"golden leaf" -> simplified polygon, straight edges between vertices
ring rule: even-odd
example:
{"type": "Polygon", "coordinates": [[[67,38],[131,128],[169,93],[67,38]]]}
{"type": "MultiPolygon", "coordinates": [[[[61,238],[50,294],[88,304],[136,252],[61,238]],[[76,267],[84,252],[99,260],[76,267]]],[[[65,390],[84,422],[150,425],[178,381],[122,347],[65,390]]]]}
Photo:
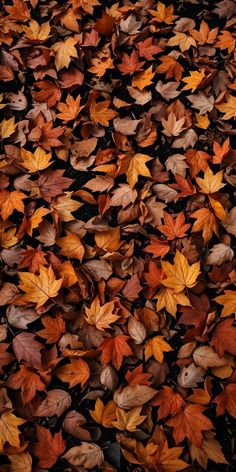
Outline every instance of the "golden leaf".
{"type": "Polygon", "coordinates": [[[197,284],[196,280],[200,272],[200,262],[197,262],[190,266],[186,257],[177,250],[174,259],[174,263],[172,266],[169,262],[163,261],[161,263],[162,267],[167,277],[161,281],[162,285],[171,288],[178,293],[185,289],[186,287],[191,288],[197,284]]]}
{"type": "Polygon", "coordinates": [[[20,282],[19,287],[25,294],[19,297],[21,302],[30,303],[36,303],[36,307],[39,308],[50,298],[56,297],[62,284],[63,279],[56,280],[54,273],[50,265],[47,269],[45,266],[40,266],[39,272],[40,271],[39,275],[34,274],[25,272],[19,272],[20,282]]]}

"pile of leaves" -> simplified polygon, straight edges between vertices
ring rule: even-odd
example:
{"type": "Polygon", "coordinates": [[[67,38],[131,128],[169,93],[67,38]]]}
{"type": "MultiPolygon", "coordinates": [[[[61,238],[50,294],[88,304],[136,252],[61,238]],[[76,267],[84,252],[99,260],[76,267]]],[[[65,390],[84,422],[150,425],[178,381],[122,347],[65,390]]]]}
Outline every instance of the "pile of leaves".
{"type": "Polygon", "coordinates": [[[167,472],[212,470],[233,471],[233,441],[236,398],[236,377],[235,373],[236,333],[234,318],[236,307],[234,255],[236,230],[235,184],[236,148],[236,4],[234,0],[178,0],[174,1],[132,0],[109,1],[95,0],[3,0],[0,19],[1,148],[0,163],[0,370],[0,472],[149,471],[167,472]]]}

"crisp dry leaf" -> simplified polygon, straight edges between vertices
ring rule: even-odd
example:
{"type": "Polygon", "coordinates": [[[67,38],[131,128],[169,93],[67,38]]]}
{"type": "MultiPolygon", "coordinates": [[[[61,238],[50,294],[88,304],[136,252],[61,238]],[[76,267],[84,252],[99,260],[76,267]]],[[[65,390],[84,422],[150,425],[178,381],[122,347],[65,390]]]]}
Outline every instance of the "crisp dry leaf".
{"type": "Polygon", "coordinates": [[[36,457],[39,459],[38,466],[44,468],[49,468],[53,466],[57,462],[58,458],[62,455],[65,449],[66,445],[65,441],[63,440],[61,430],[53,435],[51,434],[50,430],[41,426],[37,425],[36,431],[37,435],[37,441],[33,447],[33,451],[36,457]]]}
{"type": "Polygon", "coordinates": [[[81,441],[81,445],[73,447],[67,451],[63,458],[67,461],[72,465],[76,467],[82,467],[88,469],[92,469],[97,466],[100,467],[104,460],[102,449],[97,445],[93,443],[88,443],[81,441]]]}
{"type": "Polygon", "coordinates": [[[147,341],[144,348],[145,358],[147,360],[152,356],[160,363],[162,363],[164,358],[164,352],[168,352],[172,350],[172,348],[165,340],[164,342],[163,336],[155,336],[147,341]]]}
{"type": "Polygon", "coordinates": [[[88,379],[90,375],[90,370],[88,364],[82,359],[71,359],[70,363],[69,364],[65,364],[60,367],[56,369],[55,374],[59,379],[66,383],[69,383],[69,387],[72,388],[76,385],[80,384],[83,386],[86,382],[88,379]]]}
{"type": "Polygon", "coordinates": [[[91,305],[90,308],[86,307],[85,306],[86,317],[86,321],[90,324],[95,325],[98,330],[104,331],[105,329],[110,327],[111,323],[114,323],[118,318],[119,320],[119,316],[114,313],[114,301],[108,302],[101,306],[99,300],[98,296],[96,296],[91,305]]]}
{"type": "Polygon", "coordinates": [[[109,401],[105,406],[104,404],[100,398],[97,398],[95,404],[95,410],[91,411],[90,409],[90,414],[94,420],[95,422],[100,424],[106,428],[112,428],[113,424],[116,419],[116,405],[114,401],[113,400],[109,401]]]}
{"type": "Polygon", "coordinates": [[[135,407],[137,408],[133,408],[127,412],[124,410],[120,408],[116,408],[116,421],[113,422],[113,426],[118,429],[122,431],[128,431],[132,432],[136,431],[138,426],[145,420],[146,416],[140,414],[142,409],[142,407],[135,407]]]}
{"type": "Polygon", "coordinates": [[[67,37],[64,41],[60,41],[53,44],[52,49],[52,50],[55,54],[55,63],[57,71],[61,70],[63,67],[68,68],[72,58],[74,58],[78,57],[78,54],[76,49],[75,46],[77,44],[77,40],[72,37],[67,37]]]}
{"type": "Polygon", "coordinates": [[[123,335],[117,335],[119,336],[110,337],[106,339],[100,344],[99,348],[102,352],[101,353],[101,360],[102,364],[106,366],[110,361],[114,367],[119,370],[122,364],[123,358],[125,356],[129,356],[133,354],[133,353],[128,343],[129,336],[123,335]]]}
{"type": "Polygon", "coordinates": [[[223,306],[221,317],[226,317],[236,313],[236,295],[235,291],[231,290],[225,290],[224,294],[219,296],[215,298],[215,301],[223,306]]]}
{"type": "Polygon", "coordinates": [[[47,268],[43,266],[40,266],[39,271],[39,276],[28,272],[20,272],[19,274],[20,282],[19,287],[25,294],[20,297],[20,301],[24,304],[31,303],[36,303],[37,308],[41,307],[49,298],[53,298],[57,296],[63,280],[62,278],[57,280],[51,266],[47,268]]]}
{"type": "Polygon", "coordinates": [[[175,428],[173,433],[176,443],[179,444],[186,436],[191,442],[191,443],[201,448],[203,437],[203,431],[208,431],[212,429],[212,423],[203,413],[204,407],[197,405],[187,405],[178,412],[175,416],[168,420],[166,424],[175,428]]]}
{"type": "Polygon", "coordinates": [[[196,280],[200,272],[200,264],[201,263],[197,262],[190,266],[186,257],[177,250],[174,260],[174,264],[172,265],[168,262],[162,260],[162,268],[166,274],[167,278],[162,280],[162,284],[167,287],[172,288],[175,292],[180,293],[185,287],[191,288],[196,284],[196,280]]]}
{"type": "Polygon", "coordinates": [[[16,448],[20,447],[20,431],[18,427],[25,423],[25,420],[17,417],[13,414],[12,410],[7,409],[1,413],[0,420],[0,449],[2,453],[3,449],[3,448],[6,442],[11,446],[15,447],[16,448]]]}

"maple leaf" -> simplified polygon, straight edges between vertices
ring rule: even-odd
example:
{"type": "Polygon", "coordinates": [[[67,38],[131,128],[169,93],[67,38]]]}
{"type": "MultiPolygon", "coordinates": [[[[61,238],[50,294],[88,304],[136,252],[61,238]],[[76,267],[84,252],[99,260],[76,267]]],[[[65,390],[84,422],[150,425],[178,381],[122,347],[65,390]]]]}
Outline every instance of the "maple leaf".
{"type": "Polygon", "coordinates": [[[172,288],[175,292],[179,293],[186,287],[191,288],[197,284],[196,280],[200,272],[200,262],[196,262],[190,266],[186,257],[177,250],[174,259],[174,264],[172,265],[168,262],[164,261],[160,262],[164,271],[168,278],[162,280],[162,284],[167,287],[172,288]]]}
{"type": "Polygon", "coordinates": [[[24,205],[23,201],[26,197],[27,198],[25,194],[19,190],[15,190],[11,192],[7,190],[1,190],[0,193],[0,212],[1,216],[4,221],[12,214],[15,209],[19,212],[24,213],[24,205]]]}
{"type": "Polygon", "coordinates": [[[203,20],[200,25],[199,31],[198,31],[194,29],[190,29],[189,31],[192,37],[196,40],[198,44],[203,45],[207,43],[207,44],[211,44],[215,42],[218,32],[218,28],[216,28],[210,29],[207,23],[203,20]]]}
{"type": "MultiPolygon", "coordinates": [[[[43,207],[38,207],[40,208],[37,208],[31,217],[27,220],[26,229],[25,229],[28,235],[31,236],[32,236],[34,228],[38,228],[38,227],[43,220],[44,216],[48,215],[50,212],[51,211],[43,207]]],[[[43,256],[41,254],[41,256],[43,260],[43,256]]],[[[42,263],[41,261],[42,265],[44,265],[43,261],[42,263]]]]}
{"type": "Polygon", "coordinates": [[[100,303],[99,298],[100,297],[96,296],[91,304],[90,308],[86,307],[85,306],[86,317],[86,321],[90,324],[95,325],[97,329],[103,331],[107,328],[109,328],[111,323],[114,323],[118,318],[119,320],[119,316],[114,313],[113,313],[115,305],[113,301],[106,303],[101,306],[100,303]]]}
{"type": "Polygon", "coordinates": [[[190,71],[190,75],[191,76],[182,78],[182,82],[186,83],[182,90],[191,90],[192,92],[196,90],[201,84],[202,82],[205,78],[205,69],[202,69],[200,72],[196,71],[190,71]]]}
{"type": "Polygon", "coordinates": [[[109,121],[116,117],[118,114],[118,112],[110,108],[109,109],[110,101],[108,100],[103,100],[105,101],[97,102],[97,103],[94,101],[91,103],[89,111],[90,117],[95,124],[100,124],[107,127],[109,126],[109,121]]]}
{"type": "Polygon", "coordinates": [[[39,375],[26,365],[20,365],[20,370],[13,374],[11,376],[8,380],[8,386],[15,390],[21,388],[21,397],[24,404],[30,402],[35,396],[37,391],[45,391],[46,388],[45,385],[40,378],[39,375]]]}
{"type": "Polygon", "coordinates": [[[8,12],[9,16],[12,20],[17,20],[22,22],[26,22],[30,17],[30,12],[27,5],[25,4],[24,0],[14,0],[14,1],[13,5],[8,5],[4,7],[7,12],[8,12]]]}
{"type": "Polygon", "coordinates": [[[174,77],[176,81],[180,81],[182,77],[183,71],[184,70],[180,63],[173,57],[169,55],[163,55],[165,56],[160,56],[159,60],[161,61],[161,64],[157,67],[156,72],[159,73],[165,73],[166,75],[166,79],[173,77],[174,77]]]}
{"type": "Polygon", "coordinates": [[[108,428],[112,428],[113,424],[116,419],[116,406],[115,401],[111,400],[105,405],[99,397],[96,399],[95,406],[95,410],[91,411],[90,409],[90,414],[94,420],[96,422],[102,425],[103,427],[108,428]]]}
{"type": "Polygon", "coordinates": [[[151,374],[145,373],[144,373],[142,369],[142,365],[138,365],[133,371],[127,371],[125,378],[129,385],[143,385],[150,386],[151,381],[150,383],[151,374]]]}
{"type": "Polygon", "coordinates": [[[212,170],[208,167],[205,172],[204,174],[204,178],[196,177],[196,181],[199,186],[202,193],[209,194],[217,192],[219,190],[225,186],[226,185],[222,183],[223,171],[219,171],[218,173],[214,174],[213,174],[212,170]]]}
{"type": "Polygon", "coordinates": [[[50,152],[47,154],[45,150],[39,147],[38,147],[34,153],[28,151],[23,148],[21,150],[21,156],[23,160],[23,162],[21,162],[21,166],[25,168],[31,173],[37,172],[41,170],[45,169],[50,166],[52,162],[51,160],[52,156],[50,152]]]}
{"type": "Polygon", "coordinates": [[[171,184],[170,186],[175,189],[180,190],[180,193],[178,194],[178,198],[185,197],[192,195],[196,192],[196,190],[190,179],[186,179],[180,175],[176,174],[175,176],[176,184],[171,184]]]}
{"type": "Polygon", "coordinates": [[[138,176],[141,175],[147,177],[151,177],[150,171],[146,165],[146,163],[152,159],[151,157],[145,154],[138,153],[130,156],[130,154],[120,156],[119,165],[117,175],[126,174],[128,182],[132,189],[133,189],[138,180],[138,176]]]}
{"type": "Polygon", "coordinates": [[[17,124],[15,124],[15,120],[14,117],[13,117],[8,120],[4,119],[0,122],[0,138],[3,139],[9,138],[15,131],[17,126],[17,124]]]}
{"type": "Polygon", "coordinates": [[[54,273],[51,267],[45,268],[44,266],[40,266],[39,271],[39,275],[34,274],[25,272],[19,272],[20,282],[19,287],[25,294],[20,297],[21,302],[26,303],[36,303],[37,308],[41,307],[49,298],[53,298],[57,296],[60,288],[62,284],[63,279],[56,280],[54,273]]]}
{"type": "Polygon", "coordinates": [[[152,66],[149,67],[149,68],[143,71],[138,73],[133,77],[132,82],[132,87],[136,87],[141,91],[143,91],[144,88],[150,85],[151,85],[153,77],[155,76],[155,72],[152,71],[152,66]]]}
{"type": "Polygon", "coordinates": [[[214,462],[218,464],[229,464],[225,458],[220,445],[215,438],[215,433],[208,431],[204,433],[202,444],[200,449],[195,444],[191,444],[190,451],[191,456],[192,460],[196,460],[206,471],[207,469],[207,464],[208,460],[212,460],[214,462]]]}
{"type": "Polygon", "coordinates": [[[21,260],[18,266],[18,269],[22,269],[28,267],[29,267],[29,271],[35,274],[35,273],[39,273],[39,266],[42,265],[47,265],[47,261],[45,257],[45,253],[42,251],[38,249],[36,250],[32,248],[28,247],[27,246],[27,250],[23,251],[21,260]]]}
{"type": "Polygon", "coordinates": [[[217,235],[218,235],[218,226],[217,221],[213,213],[207,208],[200,208],[202,209],[196,211],[192,213],[191,218],[196,218],[197,220],[194,224],[192,228],[192,232],[197,232],[202,231],[203,235],[203,238],[205,242],[209,241],[211,239],[213,232],[217,235]]]}
{"type": "Polygon", "coordinates": [[[186,468],[188,465],[187,463],[179,458],[183,450],[183,447],[177,447],[169,448],[166,440],[165,439],[164,444],[162,442],[153,456],[153,461],[160,471],[161,472],[170,472],[168,471],[176,472],[180,471],[186,468]]]}
{"type": "Polygon", "coordinates": [[[75,47],[75,46],[78,42],[77,40],[72,37],[68,37],[63,41],[61,41],[54,43],[51,49],[55,54],[55,64],[57,71],[61,70],[63,67],[68,68],[72,58],[78,57],[77,51],[75,47]]]}
{"type": "Polygon", "coordinates": [[[29,27],[23,26],[22,28],[25,33],[25,37],[29,40],[32,41],[43,42],[48,39],[48,38],[50,31],[50,26],[49,22],[46,22],[42,24],[38,24],[37,21],[36,21],[32,19],[29,24],[29,27]]]}
{"type": "Polygon", "coordinates": [[[179,444],[186,437],[194,444],[199,447],[201,447],[203,436],[202,431],[208,431],[212,429],[213,425],[211,421],[202,413],[205,409],[202,405],[188,405],[183,408],[173,417],[166,422],[167,425],[175,428],[173,434],[176,444],[179,444]]]}
{"type": "Polygon", "coordinates": [[[37,441],[32,447],[34,455],[39,459],[38,466],[44,468],[50,468],[56,463],[58,459],[63,453],[66,447],[66,442],[63,440],[61,431],[57,432],[53,436],[50,430],[41,426],[37,425],[36,428],[37,441]]]}
{"type": "Polygon", "coordinates": [[[122,334],[117,336],[106,338],[100,345],[98,349],[102,351],[101,354],[101,360],[102,364],[106,366],[110,361],[114,367],[119,370],[122,364],[123,358],[125,356],[129,356],[133,354],[131,349],[127,342],[130,337],[122,334]]]}
{"type": "Polygon", "coordinates": [[[235,291],[231,290],[225,290],[224,294],[216,297],[214,300],[218,303],[224,306],[222,312],[221,317],[226,317],[236,313],[236,295],[235,291]]]}
{"type": "Polygon", "coordinates": [[[199,151],[194,149],[189,149],[186,153],[186,161],[190,169],[191,176],[194,177],[201,171],[206,171],[208,167],[208,160],[210,160],[210,155],[203,151],[199,151]]]}
{"type": "Polygon", "coordinates": [[[185,33],[177,31],[173,37],[168,40],[168,46],[179,46],[182,53],[188,50],[193,46],[196,46],[196,43],[194,39],[190,36],[189,36],[185,33]]]}
{"type": "Polygon", "coordinates": [[[51,202],[51,198],[63,193],[63,190],[67,189],[75,180],[64,176],[64,170],[58,169],[56,170],[49,170],[45,172],[41,173],[41,174],[38,180],[38,184],[40,193],[42,197],[45,201],[51,202]]]}
{"type": "Polygon", "coordinates": [[[146,416],[147,415],[140,415],[142,408],[143,407],[135,407],[137,408],[133,408],[127,412],[124,410],[120,408],[116,408],[116,421],[113,421],[113,426],[118,429],[122,431],[128,431],[132,432],[137,431],[137,426],[139,426],[145,420],[146,416]]]}
{"type": "Polygon", "coordinates": [[[66,98],[66,103],[61,102],[57,104],[57,107],[60,112],[57,115],[58,118],[65,121],[70,121],[75,119],[80,112],[84,107],[84,105],[80,105],[81,98],[79,94],[75,100],[69,93],[66,98]]]}
{"type": "Polygon", "coordinates": [[[232,383],[228,383],[230,384],[225,385],[222,391],[219,395],[214,398],[213,403],[216,403],[216,412],[217,416],[222,415],[224,414],[227,409],[228,413],[235,418],[236,418],[236,384],[232,383]]]}
{"type": "Polygon", "coordinates": [[[173,136],[177,136],[181,133],[184,128],[185,121],[185,117],[183,117],[179,119],[177,119],[176,115],[172,112],[169,113],[167,121],[163,118],[161,119],[162,125],[164,129],[163,132],[166,136],[170,137],[173,136]]]}
{"type": "Polygon", "coordinates": [[[139,62],[139,59],[137,54],[135,50],[133,50],[130,56],[128,54],[124,53],[122,56],[122,63],[117,65],[118,70],[120,70],[122,74],[126,75],[127,74],[131,75],[135,72],[141,70],[143,65],[146,63],[144,62],[139,62]]]}
{"type": "Polygon", "coordinates": [[[1,413],[0,420],[0,449],[3,453],[3,449],[6,442],[10,444],[12,446],[17,448],[20,447],[20,433],[21,433],[17,426],[19,426],[25,423],[25,420],[17,417],[12,413],[12,410],[7,409],[1,413]]]}
{"type": "Polygon", "coordinates": [[[224,113],[224,114],[221,119],[225,120],[229,120],[236,117],[236,97],[235,97],[231,95],[227,95],[226,98],[226,102],[215,105],[218,110],[222,113],[224,113]]]}
{"type": "Polygon", "coordinates": [[[177,214],[176,218],[174,219],[171,215],[164,211],[164,225],[158,225],[157,227],[160,232],[166,236],[168,240],[172,240],[178,237],[182,238],[186,236],[186,232],[190,227],[191,225],[185,223],[185,216],[183,212],[177,214]]]}
{"type": "Polygon", "coordinates": [[[211,344],[219,355],[221,358],[224,354],[224,352],[228,352],[232,354],[232,355],[236,355],[236,346],[235,339],[236,329],[233,325],[234,321],[231,317],[225,320],[218,323],[215,328],[213,332],[211,344]]]}
{"type": "Polygon", "coordinates": [[[90,376],[90,370],[88,364],[82,359],[71,359],[69,364],[65,364],[60,367],[56,369],[55,374],[60,380],[64,382],[69,383],[69,388],[72,388],[80,383],[83,386],[89,378],[90,376]]]}
{"type": "Polygon", "coordinates": [[[173,417],[174,416],[179,412],[181,408],[185,406],[185,403],[183,399],[178,393],[174,392],[171,388],[167,386],[163,386],[161,391],[158,392],[152,401],[152,405],[155,406],[159,406],[158,413],[157,412],[158,417],[158,421],[169,416],[169,415],[173,417]]]}
{"type": "Polygon", "coordinates": [[[159,1],[158,0],[157,6],[157,10],[149,10],[149,11],[154,18],[155,21],[159,22],[163,22],[167,24],[171,24],[178,17],[177,15],[173,15],[174,10],[174,6],[173,5],[167,6],[163,3],[159,1]]]}
{"type": "Polygon", "coordinates": [[[188,298],[184,293],[185,292],[181,292],[175,293],[174,289],[166,287],[162,287],[154,297],[158,300],[156,306],[157,311],[159,311],[165,308],[169,314],[170,313],[174,318],[177,312],[177,306],[179,305],[186,306],[190,306],[190,302],[188,298]]]}
{"type": "Polygon", "coordinates": [[[46,101],[48,107],[50,108],[52,107],[60,100],[61,96],[61,91],[59,87],[55,83],[48,80],[43,80],[45,81],[39,81],[36,83],[37,87],[41,89],[39,92],[35,92],[34,96],[35,100],[36,100],[43,103],[46,101]]]}
{"type": "Polygon", "coordinates": [[[61,254],[66,256],[70,258],[75,258],[80,260],[81,261],[84,255],[85,251],[80,239],[76,234],[68,232],[66,232],[66,236],[64,237],[57,238],[57,243],[61,248],[61,254]]]}
{"type": "Polygon", "coordinates": [[[155,336],[147,341],[145,344],[144,350],[145,356],[145,360],[147,360],[153,355],[156,360],[160,363],[162,363],[164,358],[164,356],[163,352],[168,352],[172,350],[173,350],[169,344],[165,341],[164,340],[163,336],[155,336]]]}
{"type": "Polygon", "coordinates": [[[40,319],[44,327],[45,328],[37,332],[37,335],[41,337],[46,340],[47,343],[56,343],[60,339],[62,335],[65,331],[65,323],[60,312],[59,314],[58,312],[54,318],[46,315],[40,319]]]}
{"type": "Polygon", "coordinates": [[[139,41],[139,42],[135,44],[136,49],[137,48],[139,56],[143,57],[148,60],[153,60],[154,58],[153,56],[163,51],[160,47],[156,45],[152,42],[152,37],[148,38],[143,41],[139,41]]]}
{"type": "Polygon", "coordinates": [[[213,164],[220,164],[222,161],[227,155],[230,149],[230,141],[228,137],[221,146],[217,141],[214,141],[213,145],[213,149],[214,153],[212,160],[213,164]]]}
{"type": "Polygon", "coordinates": [[[221,49],[227,49],[229,54],[233,52],[235,48],[236,42],[235,38],[233,37],[230,31],[224,30],[222,31],[221,31],[217,41],[216,42],[214,46],[221,49]]]}
{"type": "Polygon", "coordinates": [[[60,195],[54,199],[52,203],[52,207],[55,213],[59,217],[61,221],[68,222],[74,220],[75,220],[75,218],[71,213],[78,210],[82,205],[83,204],[71,198],[73,194],[73,192],[65,192],[64,194],[60,195]]]}
{"type": "Polygon", "coordinates": [[[143,250],[148,253],[152,253],[154,257],[163,257],[168,253],[170,249],[169,244],[165,241],[160,240],[155,237],[156,236],[151,236],[151,243],[143,250]]]}

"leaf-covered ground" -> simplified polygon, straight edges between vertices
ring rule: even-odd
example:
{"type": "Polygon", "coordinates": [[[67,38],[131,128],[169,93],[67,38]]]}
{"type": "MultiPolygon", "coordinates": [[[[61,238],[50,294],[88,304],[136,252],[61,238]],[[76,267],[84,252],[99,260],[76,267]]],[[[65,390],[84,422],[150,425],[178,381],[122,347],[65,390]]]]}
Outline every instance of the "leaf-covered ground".
{"type": "Polygon", "coordinates": [[[236,376],[234,372],[236,348],[235,242],[236,230],[235,186],[236,144],[235,140],[236,94],[236,4],[234,0],[119,1],[85,0],[2,0],[0,20],[0,106],[2,113],[0,124],[1,149],[0,162],[0,374],[0,472],[150,471],[169,472],[233,471],[236,406],[236,376]]]}

